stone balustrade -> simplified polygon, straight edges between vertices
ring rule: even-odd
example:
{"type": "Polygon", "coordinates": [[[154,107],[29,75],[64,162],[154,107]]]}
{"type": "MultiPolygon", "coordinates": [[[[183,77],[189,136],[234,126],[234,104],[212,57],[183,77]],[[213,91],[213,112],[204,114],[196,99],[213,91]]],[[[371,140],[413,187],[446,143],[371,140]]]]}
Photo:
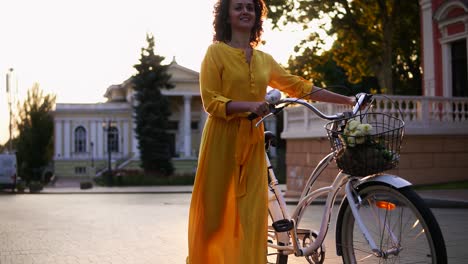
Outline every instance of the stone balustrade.
{"type": "MultiPolygon", "coordinates": [[[[405,122],[405,133],[412,135],[459,135],[468,134],[468,98],[425,97],[419,96],[376,96],[376,100],[373,111],[387,113],[401,117],[405,122]]],[[[324,137],[326,133],[323,127],[327,122],[317,117],[314,113],[302,106],[285,108],[283,138],[305,138],[324,137]]],[[[321,111],[328,115],[345,111],[349,111],[351,107],[326,103],[315,103],[314,105],[321,111]]]]}

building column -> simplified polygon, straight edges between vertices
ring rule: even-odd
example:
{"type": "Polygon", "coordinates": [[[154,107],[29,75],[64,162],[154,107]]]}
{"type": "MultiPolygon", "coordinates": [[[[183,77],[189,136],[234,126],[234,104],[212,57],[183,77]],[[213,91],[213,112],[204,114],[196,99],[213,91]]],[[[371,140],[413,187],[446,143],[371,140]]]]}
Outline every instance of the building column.
{"type": "Polygon", "coordinates": [[[62,124],[62,120],[55,120],[55,159],[61,159],[63,156],[62,150],[63,142],[63,135],[62,124]]]}
{"type": "MultiPolygon", "coordinates": [[[[445,97],[452,97],[453,95],[452,84],[452,78],[451,74],[452,72],[451,57],[452,59],[451,45],[445,42],[444,42],[442,43],[441,44],[442,73],[442,93],[441,95],[445,97]]],[[[431,96],[435,96],[435,93],[434,95],[431,96]]]]}
{"type": "Polygon", "coordinates": [[[184,124],[183,128],[184,128],[183,132],[184,138],[184,157],[191,157],[191,128],[191,102],[192,96],[188,95],[184,95],[184,124]]]}
{"type": "Polygon", "coordinates": [[[96,155],[99,159],[103,159],[104,157],[104,142],[105,142],[104,138],[103,125],[103,121],[97,121],[97,139],[95,145],[97,153],[97,155],[96,155]]]}
{"type": "Polygon", "coordinates": [[[139,158],[140,156],[140,154],[138,146],[138,141],[136,135],[138,134],[135,132],[136,128],[136,121],[134,115],[132,115],[133,117],[132,116],[131,128],[132,126],[131,133],[131,149],[134,158],[139,158]]]}
{"type": "Polygon", "coordinates": [[[63,157],[67,159],[69,159],[71,155],[71,145],[73,142],[72,143],[71,130],[71,121],[69,120],[65,120],[64,125],[64,141],[63,139],[64,146],[64,150],[63,157]]]}
{"type": "Polygon", "coordinates": [[[130,137],[129,130],[129,122],[126,121],[122,121],[122,134],[121,136],[123,140],[122,141],[122,148],[121,152],[123,153],[123,157],[127,158],[129,154],[128,144],[128,140],[130,137]]]}
{"type": "Polygon", "coordinates": [[[208,114],[203,107],[202,105],[200,112],[201,117],[200,118],[200,126],[202,132],[203,130],[208,117],[208,114]]]}
{"type": "Polygon", "coordinates": [[[96,136],[98,125],[97,127],[97,122],[93,120],[93,121],[90,122],[90,140],[89,145],[91,148],[91,144],[92,142],[92,147],[90,150],[91,155],[93,159],[96,157],[97,157],[97,145],[98,141],[96,136]]]}
{"type": "Polygon", "coordinates": [[[423,96],[435,96],[435,81],[434,44],[433,25],[432,0],[420,0],[421,14],[422,31],[423,61],[423,68],[424,72],[423,77],[423,96]]]}

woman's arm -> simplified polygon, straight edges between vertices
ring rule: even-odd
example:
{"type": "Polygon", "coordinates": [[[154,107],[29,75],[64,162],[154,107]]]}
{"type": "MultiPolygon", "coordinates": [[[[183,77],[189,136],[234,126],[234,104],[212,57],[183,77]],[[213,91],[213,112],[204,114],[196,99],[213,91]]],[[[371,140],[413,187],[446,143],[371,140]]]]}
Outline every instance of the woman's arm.
{"type": "Polygon", "coordinates": [[[309,99],[314,101],[329,102],[329,103],[344,104],[352,106],[354,106],[356,102],[356,98],[352,96],[346,96],[335,93],[322,88],[317,87],[313,86],[312,88],[314,92],[310,95],[309,99]]]}
{"type": "MultiPolygon", "coordinates": [[[[268,114],[268,106],[266,102],[260,102],[238,101],[229,101],[226,105],[226,115],[229,115],[237,113],[251,112],[261,116],[268,114]]],[[[313,86],[312,88],[314,92],[308,99],[315,101],[327,102],[329,103],[344,104],[354,106],[356,102],[356,98],[352,96],[346,96],[335,93],[322,88],[317,87],[313,86]]]]}

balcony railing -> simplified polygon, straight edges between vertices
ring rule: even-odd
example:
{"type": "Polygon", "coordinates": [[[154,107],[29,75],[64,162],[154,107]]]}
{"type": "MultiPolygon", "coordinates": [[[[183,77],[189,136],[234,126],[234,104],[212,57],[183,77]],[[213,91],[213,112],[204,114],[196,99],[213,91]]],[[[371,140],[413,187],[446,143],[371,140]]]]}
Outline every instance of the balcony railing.
{"type": "MultiPolygon", "coordinates": [[[[375,112],[387,113],[401,117],[405,122],[405,133],[416,135],[455,135],[468,134],[468,98],[459,98],[411,96],[394,96],[380,97],[376,97],[375,112]]],[[[305,138],[322,137],[327,136],[323,126],[328,122],[319,118],[312,112],[301,106],[285,108],[283,138],[305,138]]],[[[332,114],[351,110],[347,106],[324,103],[315,103],[314,105],[320,110],[326,114],[332,114]]]]}

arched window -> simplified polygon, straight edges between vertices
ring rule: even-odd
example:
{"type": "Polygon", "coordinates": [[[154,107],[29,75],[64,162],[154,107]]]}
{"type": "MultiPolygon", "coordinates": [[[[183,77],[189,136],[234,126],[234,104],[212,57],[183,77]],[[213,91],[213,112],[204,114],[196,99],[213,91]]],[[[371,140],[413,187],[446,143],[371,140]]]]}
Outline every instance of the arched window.
{"type": "Polygon", "coordinates": [[[86,131],[84,127],[80,126],[76,128],[74,132],[74,136],[75,152],[86,152],[86,131]]]}
{"type": "Polygon", "coordinates": [[[119,134],[118,130],[115,126],[111,126],[108,132],[108,142],[109,146],[108,147],[110,152],[119,152],[119,134]]]}

